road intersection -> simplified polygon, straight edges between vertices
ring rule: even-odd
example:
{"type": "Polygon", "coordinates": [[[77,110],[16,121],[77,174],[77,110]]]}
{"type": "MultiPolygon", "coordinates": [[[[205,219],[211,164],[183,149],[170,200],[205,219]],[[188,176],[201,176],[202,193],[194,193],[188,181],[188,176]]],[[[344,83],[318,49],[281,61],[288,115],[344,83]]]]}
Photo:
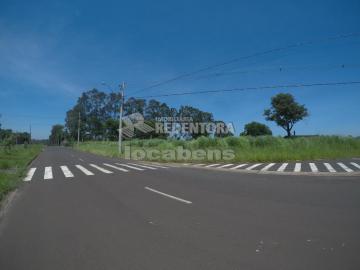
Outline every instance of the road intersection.
{"type": "MultiPolygon", "coordinates": [[[[162,269],[359,269],[360,259],[357,253],[360,248],[360,178],[352,173],[328,176],[246,173],[242,172],[255,164],[230,169],[241,164],[204,166],[182,165],[176,166],[108,158],[60,147],[48,147],[30,164],[28,179],[16,193],[1,218],[0,235],[0,269],[162,269]]],[[[260,164],[247,171],[260,171],[264,168],[277,170],[283,164],[260,164]]],[[[349,162],[360,163],[355,160],[327,162],[338,171],[337,162],[341,162],[355,171],[349,162]]],[[[311,168],[309,163],[302,163],[302,168],[311,168]]],[[[286,167],[293,171],[296,165],[290,164],[286,167]]],[[[314,161],[320,171],[322,167],[314,161]]]]}

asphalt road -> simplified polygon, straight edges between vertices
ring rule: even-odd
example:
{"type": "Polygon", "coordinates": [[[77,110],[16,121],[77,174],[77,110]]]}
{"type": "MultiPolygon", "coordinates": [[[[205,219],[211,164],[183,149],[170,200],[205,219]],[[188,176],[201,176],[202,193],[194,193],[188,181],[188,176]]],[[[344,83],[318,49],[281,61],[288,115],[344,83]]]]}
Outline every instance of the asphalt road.
{"type": "Polygon", "coordinates": [[[312,176],[257,174],[186,167],[160,167],[128,164],[134,162],[115,160],[62,148],[49,147],[29,166],[36,169],[29,181],[25,182],[12,199],[2,217],[0,227],[0,270],[8,270],[105,269],[275,269],[360,269],[360,178],[356,176],[312,176]],[[88,175],[76,165],[80,165],[94,175],[88,175]]]}

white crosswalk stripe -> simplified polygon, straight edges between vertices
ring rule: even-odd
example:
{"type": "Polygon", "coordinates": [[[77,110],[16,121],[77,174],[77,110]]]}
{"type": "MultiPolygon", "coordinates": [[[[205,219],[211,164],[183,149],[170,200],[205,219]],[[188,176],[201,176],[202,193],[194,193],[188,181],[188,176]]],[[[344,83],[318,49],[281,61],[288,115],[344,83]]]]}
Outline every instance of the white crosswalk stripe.
{"type": "Polygon", "coordinates": [[[343,169],[347,172],[353,172],[353,170],[346,166],[344,163],[338,162],[337,164],[343,169]]]}
{"type": "Polygon", "coordinates": [[[65,177],[68,178],[74,177],[74,176],[67,166],[60,166],[61,169],[65,177]]]}
{"type": "Polygon", "coordinates": [[[24,181],[31,181],[36,170],[36,168],[30,168],[26,176],[23,180],[24,181]]]}
{"type": "Polygon", "coordinates": [[[309,163],[309,164],[311,171],[316,173],[319,172],[319,171],[316,165],[314,164],[316,163],[309,163]]]}
{"type": "Polygon", "coordinates": [[[152,170],[156,170],[157,168],[149,166],[137,164],[135,163],[127,163],[134,166],[138,166],[139,167],[148,169],[152,170]]]}
{"type": "MultiPolygon", "coordinates": [[[[289,167],[289,163],[263,163],[249,164],[245,163],[236,165],[232,164],[224,164],[214,163],[212,164],[187,164],[190,166],[194,166],[198,167],[219,169],[224,168],[231,170],[241,169],[258,171],[263,172],[261,171],[278,172],[285,172],[288,167],[289,167]],[[275,167],[276,165],[280,166],[276,169],[275,167]]],[[[311,162],[307,163],[301,162],[297,162],[291,172],[299,173],[303,172],[320,173],[330,172],[331,173],[336,173],[340,171],[336,169],[333,164],[327,163],[323,163],[324,167],[319,163],[311,162]],[[308,163],[310,170],[309,172],[307,168],[308,163]]],[[[341,168],[347,172],[358,172],[360,168],[360,164],[353,162],[349,162],[349,164],[345,165],[346,163],[339,162],[337,163],[333,163],[341,167],[341,168]]],[[[290,172],[292,170],[287,170],[290,172]]]]}
{"type": "Polygon", "coordinates": [[[204,166],[208,168],[210,167],[214,167],[219,165],[221,164],[212,164],[204,166]]]}
{"type": "Polygon", "coordinates": [[[272,167],[276,164],[275,163],[271,163],[267,165],[260,170],[262,171],[267,171],[272,167]]]}
{"type": "Polygon", "coordinates": [[[220,168],[226,168],[231,166],[235,164],[224,164],[224,165],[217,167],[220,168]]]}
{"type": "Polygon", "coordinates": [[[276,170],[279,172],[284,172],[286,168],[288,165],[288,163],[284,163],[276,170]]]}
{"type": "Polygon", "coordinates": [[[350,164],[359,169],[360,169],[360,165],[354,162],[350,162],[350,164]]]}
{"type": "Polygon", "coordinates": [[[75,165],[75,167],[76,167],[86,175],[94,175],[94,173],[93,173],[84,167],[80,165],[75,165]]]}
{"type": "Polygon", "coordinates": [[[303,164],[299,163],[296,163],[295,165],[294,172],[301,172],[301,165],[303,164]]]}
{"type": "Polygon", "coordinates": [[[97,165],[93,164],[89,164],[90,166],[104,173],[109,174],[113,173],[114,172],[105,169],[97,165]]]}
{"type": "Polygon", "coordinates": [[[262,163],[258,163],[256,164],[255,164],[246,168],[246,170],[252,170],[257,167],[261,165],[262,165],[262,163]]]}
{"type": "Polygon", "coordinates": [[[245,166],[249,164],[244,163],[246,164],[240,164],[236,166],[230,168],[228,169],[234,170],[245,166]]]}
{"type": "Polygon", "coordinates": [[[336,171],[331,164],[327,163],[323,163],[326,168],[328,171],[333,173],[336,172],[336,171]]]}
{"type": "MultiPolygon", "coordinates": [[[[164,166],[157,164],[150,164],[150,166],[156,167],[159,168],[168,169],[169,167],[164,166]]],[[[147,165],[149,164],[141,164],[143,165],[147,165]]]]}
{"type": "Polygon", "coordinates": [[[54,179],[53,178],[52,168],[50,165],[49,167],[45,167],[44,176],[44,180],[54,179]]]}
{"type": "MultiPolygon", "coordinates": [[[[112,165],[107,163],[103,163],[104,165],[115,169],[120,171],[127,172],[129,171],[125,169],[117,166],[112,165]]],[[[120,165],[122,164],[115,163],[115,164],[120,165]]]]}

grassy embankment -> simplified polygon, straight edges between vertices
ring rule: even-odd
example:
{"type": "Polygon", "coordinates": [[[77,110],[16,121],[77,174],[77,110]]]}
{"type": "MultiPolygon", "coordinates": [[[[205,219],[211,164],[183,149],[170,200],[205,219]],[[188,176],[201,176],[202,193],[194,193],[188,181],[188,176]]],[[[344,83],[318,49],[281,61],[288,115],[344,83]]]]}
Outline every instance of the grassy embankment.
{"type": "MultiPolygon", "coordinates": [[[[231,161],[262,162],[277,162],[297,160],[331,159],[355,157],[360,157],[360,138],[331,136],[302,137],[287,139],[280,137],[264,136],[266,137],[238,137],[218,138],[214,139],[202,137],[195,140],[186,141],[155,139],[125,141],[124,146],[131,145],[131,149],[144,149],[148,150],[153,149],[160,150],[175,149],[181,145],[184,149],[194,150],[201,149],[207,150],[216,149],[224,150],[231,149],[235,152],[235,158],[231,161]]],[[[111,157],[119,157],[117,146],[117,142],[98,142],[93,141],[82,143],[75,147],[80,150],[111,157]]],[[[182,162],[185,160],[170,160],[171,162],[178,161],[182,162]]],[[[161,162],[166,160],[157,160],[161,162]]]]}
{"type": "Polygon", "coordinates": [[[29,145],[26,149],[23,145],[18,145],[7,152],[0,146],[0,201],[2,200],[5,194],[17,187],[25,173],[26,168],[28,164],[32,159],[38,155],[43,147],[42,145],[29,145]]]}

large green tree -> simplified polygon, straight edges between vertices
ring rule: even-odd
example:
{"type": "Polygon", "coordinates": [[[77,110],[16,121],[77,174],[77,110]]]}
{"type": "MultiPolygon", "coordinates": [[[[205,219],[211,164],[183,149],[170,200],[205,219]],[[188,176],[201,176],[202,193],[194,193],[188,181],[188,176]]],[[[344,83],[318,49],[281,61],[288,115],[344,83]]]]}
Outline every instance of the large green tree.
{"type": "Polygon", "coordinates": [[[308,116],[308,112],[304,105],[302,105],[296,102],[294,97],[290,94],[286,93],[280,93],[271,98],[271,108],[264,110],[264,115],[268,121],[273,121],[279,126],[285,130],[287,134],[287,137],[291,137],[291,132],[295,124],[296,123],[301,120],[308,116]]]}

